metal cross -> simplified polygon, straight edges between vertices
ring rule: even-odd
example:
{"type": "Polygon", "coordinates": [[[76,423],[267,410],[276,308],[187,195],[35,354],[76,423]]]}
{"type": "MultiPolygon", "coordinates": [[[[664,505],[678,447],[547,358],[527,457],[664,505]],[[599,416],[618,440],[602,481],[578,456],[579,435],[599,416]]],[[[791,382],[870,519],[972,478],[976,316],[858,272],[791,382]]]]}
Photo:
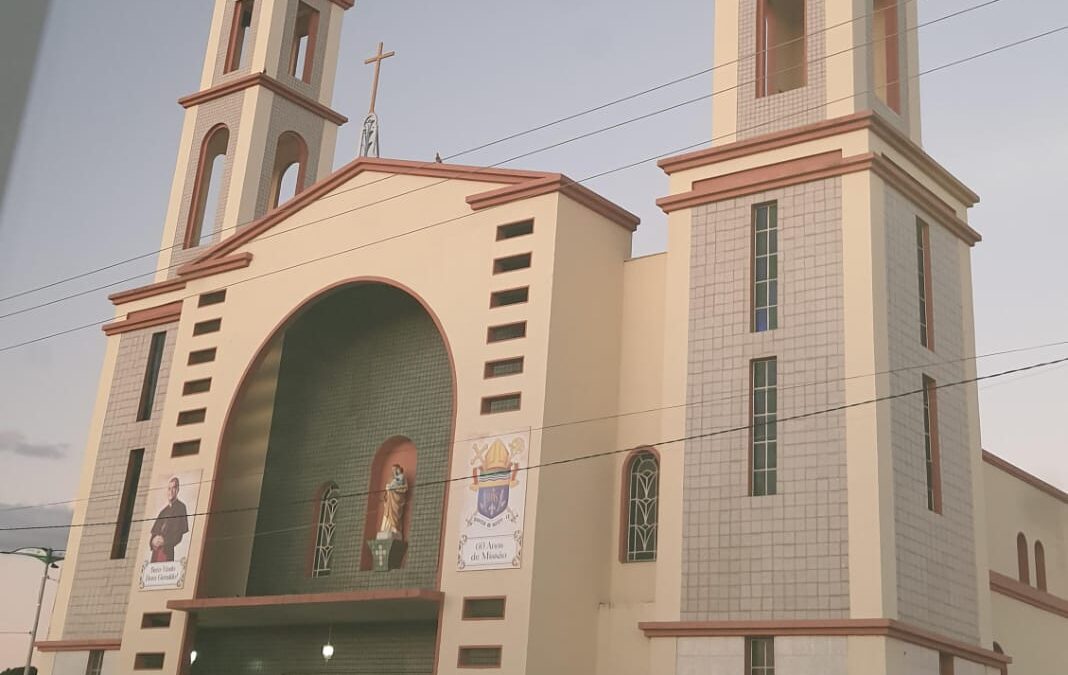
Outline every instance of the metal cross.
{"type": "Polygon", "coordinates": [[[365,64],[375,63],[374,75],[370,103],[369,114],[374,113],[381,63],[384,59],[395,55],[395,51],[383,53],[384,44],[381,41],[378,45],[377,54],[365,60],[365,64]]]}

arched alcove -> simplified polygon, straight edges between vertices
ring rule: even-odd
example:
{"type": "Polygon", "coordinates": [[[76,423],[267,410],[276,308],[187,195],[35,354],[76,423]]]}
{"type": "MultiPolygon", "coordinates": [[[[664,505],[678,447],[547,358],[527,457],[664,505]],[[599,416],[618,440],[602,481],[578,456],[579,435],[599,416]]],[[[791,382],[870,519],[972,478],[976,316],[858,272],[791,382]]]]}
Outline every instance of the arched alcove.
{"type": "Polygon", "coordinates": [[[300,135],[291,131],[287,131],[280,135],[276,149],[274,166],[271,179],[271,188],[269,208],[275,208],[280,204],[284,203],[303,190],[305,186],[305,179],[308,160],[308,151],[306,143],[300,135]]]}
{"type": "Polygon", "coordinates": [[[223,124],[217,124],[206,133],[201,146],[190,205],[184,241],[184,249],[199,246],[203,237],[211,234],[216,221],[221,200],[222,185],[229,142],[229,129],[223,124]]]}
{"type": "MultiPolygon", "coordinates": [[[[371,466],[370,479],[366,489],[367,493],[364,522],[362,531],[364,541],[375,538],[381,527],[384,489],[393,477],[393,466],[400,466],[403,470],[408,489],[406,509],[402,526],[402,535],[406,541],[411,531],[411,517],[416,498],[417,462],[417,448],[408,437],[399,435],[389,438],[381,444],[376,452],[371,466]]],[[[370,570],[374,566],[369,547],[364,546],[361,550],[360,570],[370,570]]]]}
{"type": "Polygon", "coordinates": [[[348,283],[322,292],[293,313],[268,339],[247,372],[225,423],[211,509],[218,513],[211,519],[198,593],[202,597],[328,592],[382,587],[383,578],[362,564],[368,529],[381,517],[377,502],[367,495],[368,488],[379,490],[387,483],[382,478],[394,463],[402,465],[412,486],[404,517],[405,565],[389,573],[389,587],[430,587],[435,585],[454,416],[453,371],[449,350],[436,320],[416,296],[392,284],[369,280],[348,283]],[[308,531],[317,523],[321,486],[332,483],[342,486],[336,510],[329,575],[314,576],[308,572],[315,539],[308,531]]]}

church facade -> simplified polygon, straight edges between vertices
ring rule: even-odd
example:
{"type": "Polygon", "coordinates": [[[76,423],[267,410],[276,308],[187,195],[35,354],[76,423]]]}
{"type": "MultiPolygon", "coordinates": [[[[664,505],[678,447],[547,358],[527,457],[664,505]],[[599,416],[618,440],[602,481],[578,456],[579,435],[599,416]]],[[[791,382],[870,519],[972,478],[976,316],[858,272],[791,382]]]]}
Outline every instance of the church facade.
{"type": "Polygon", "coordinates": [[[561,174],[362,157],[331,173],[337,128],[347,120],[330,107],[342,19],[352,0],[216,0],[200,90],[179,100],[186,112],[155,281],[117,294],[74,522],[98,525],[73,529],[50,632],[38,645],[41,672],[62,675],[129,673],[460,673],[480,669],[509,673],[982,675],[1056,672],[1068,657],[1068,494],[981,450],[969,252],[981,240],[966,216],[979,197],[921,149],[916,4],[892,0],[716,0],[713,147],[660,161],[670,187],[658,204],[668,216],[668,251],[633,259],[635,215],[561,174]]]}

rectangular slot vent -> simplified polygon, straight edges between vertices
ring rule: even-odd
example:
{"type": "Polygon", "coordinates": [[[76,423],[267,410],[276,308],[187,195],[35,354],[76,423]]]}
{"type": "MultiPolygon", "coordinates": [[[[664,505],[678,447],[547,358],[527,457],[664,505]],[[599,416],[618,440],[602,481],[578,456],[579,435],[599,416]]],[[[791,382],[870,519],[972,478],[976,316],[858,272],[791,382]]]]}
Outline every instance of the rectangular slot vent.
{"type": "Polygon", "coordinates": [[[489,327],[487,334],[487,342],[491,343],[526,337],[526,321],[512,323],[489,327]]]}
{"type": "Polygon", "coordinates": [[[532,219],[526,221],[498,226],[496,239],[499,241],[527,235],[533,233],[534,222],[532,219]]]}
{"type": "Polygon", "coordinates": [[[485,366],[484,377],[489,378],[500,377],[522,373],[524,366],[524,357],[515,357],[511,358],[486,362],[485,366]]]}
{"type": "Polygon", "coordinates": [[[197,350],[189,353],[188,361],[188,365],[195,365],[214,361],[216,357],[216,348],[209,348],[207,349],[197,350]]]}
{"type": "Polygon", "coordinates": [[[171,612],[156,612],[152,613],[143,613],[141,626],[143,629],[150,628],[168,628],[171,624],[171,612]]]}
{"type": "Polygon", "coordinates": [[[165,653],[136,653],[134,661],[134,670],[163,670],[165,653]]]}
{"type": "Polygon", "coordinates": [[[498,291],[491,293],[490,307],[492,308],[524,303],[529,300],[529,287],[522,287],[498,291]]]}
{"type": "Polygon", "coordinates": [[[200,295],[198,301],[198,307],[203,307],[223,303],[226,298],[227,289],[222,289],[220,290],[211,292],[200,295]]]}
{"type": "Polygon", "coordinates": [[[502,646],[462,646],[459,648],[458,661],[458,667],[463,668],[500,668],[502,661],[502,646]]]}
{"type": "Polygon", "coordinates": [[[196,336],[218,332],[221,328],[221,318],[217,318],[196,323],[193,328],[193,335],[196,336]]]}
{"type": "Polygon", "coordinates": [[[483,397],[481,405],[481,410],[482,414],[493,414],[520,410],[521,396],[520,392],[490,397],[483,397]]]}
{"type": "Polygon", "coordinates": [[[183,386],[183,395],[190,395],[207,392],[210,390],[211,382],[211,378],[201,378],[203,379],[194,380],[185,382],[183,386]]]}
{"type": "Polygon", "coordinates": [[[505,605],[506,599],[503,595],[499,597],[465,597],[463,600],[462,619],[467,620],[484,620],[503,619],[505,615],[505,605]]]}
{"type": "Polygon", "coordinates": [[[173,443],[171,457],[179,457],[195,455],[199,453],[200,445],[200,439],[178,442],[173,443]]]}
{"type": "Polygon", "coordinates": [[[178,412],[177,425],[181,426],[201,423],[205,420],[206,414],[206,409],[204,408],[197,409],[178,412]]]}
{"type": "Polygon", "coordinates": [[[493,274],[499,274],[529,268],[531,265],[532,253],[527,253],[499,258],[493,261],[493,274]]]}

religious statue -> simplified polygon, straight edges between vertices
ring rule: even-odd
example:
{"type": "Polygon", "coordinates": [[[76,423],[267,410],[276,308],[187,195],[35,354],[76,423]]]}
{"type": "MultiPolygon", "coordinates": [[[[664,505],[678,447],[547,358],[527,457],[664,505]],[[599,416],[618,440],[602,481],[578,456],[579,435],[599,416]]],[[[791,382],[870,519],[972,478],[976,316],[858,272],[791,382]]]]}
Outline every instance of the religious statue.
{"type": "Polygon", "coordinates": [[[408,484],[402,467],[398,463],[392,466],[393,474],[392,479],[387,483],[382,498],[383,506],[381,523],[378,538],[403,539],[402,527],[405,507],[407,500],[408,484]]]}

